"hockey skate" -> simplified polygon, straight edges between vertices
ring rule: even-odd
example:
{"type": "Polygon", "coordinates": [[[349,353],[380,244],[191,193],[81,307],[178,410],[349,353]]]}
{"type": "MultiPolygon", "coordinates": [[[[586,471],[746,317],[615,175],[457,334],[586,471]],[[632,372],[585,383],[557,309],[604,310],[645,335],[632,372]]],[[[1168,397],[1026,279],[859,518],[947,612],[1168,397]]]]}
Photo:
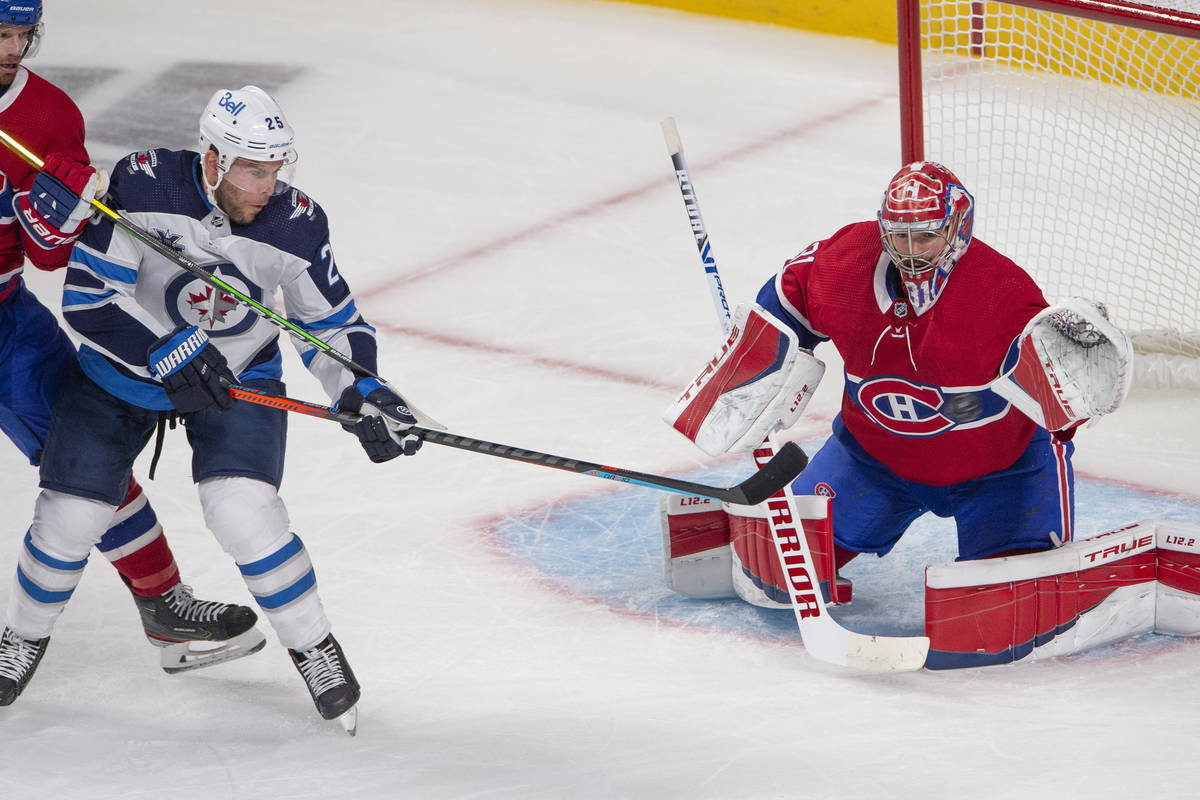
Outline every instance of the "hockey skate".
{"type": "Polygon", "coordinates": [[[145,633],[150,642],[161,649],[160,658],[162,669],[169,674],[206,667],[240,658],[257,652],[266,644],[265,636],[254,627],[258,616],[248,607],[211,601],[195,600],[190,586],[180,583],[161,595],[150,597],[133,595],[142,619],[145,633]]]}
{"type": "Polygon", "coordinates": [[[47,648],[49,637],[32,640],[22,638],[7,626],[0,635],[0,706],[10,706],[20,694],[34,673],[47,648]]]}
{"type": "Polygon", "coordinates": [[[355,736],[357,726],[357,703],[360,696],[360,687],[336,639],[330,634],[315,646],[302,651],[288,650],[289,654],[306,683],[318,711],[325,720],[337,719],[349,735],[355,736]]]}

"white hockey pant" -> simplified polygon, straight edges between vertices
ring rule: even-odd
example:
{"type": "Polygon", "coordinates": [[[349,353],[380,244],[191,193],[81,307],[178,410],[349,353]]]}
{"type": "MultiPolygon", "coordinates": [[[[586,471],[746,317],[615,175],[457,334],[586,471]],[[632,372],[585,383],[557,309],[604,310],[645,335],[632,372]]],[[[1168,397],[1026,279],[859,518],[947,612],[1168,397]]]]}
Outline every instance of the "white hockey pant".
{"type": "Polygon", "coordinates": [[[202,481],[198,488],[206,524],[226,552],[235,560],[249,589],[285,647],[303,651],[329,635],[330,625],[317,592],[315,573],[307,551],[299,537],[291,532],[287,511],[275,488],[268,483],[244,477],[219,477],[202,481]]]}
{"type": "Polygon", "coordinates": [[[78,585],[90,551],[112,523],[115,507],[102,502],[50,490],[43,490],[36,500],[34,520],[26,536],[18,558],[17,571],[7,610],[6,624],[22,637],[32,639],[49,636],[55,622],[78,585]]]}

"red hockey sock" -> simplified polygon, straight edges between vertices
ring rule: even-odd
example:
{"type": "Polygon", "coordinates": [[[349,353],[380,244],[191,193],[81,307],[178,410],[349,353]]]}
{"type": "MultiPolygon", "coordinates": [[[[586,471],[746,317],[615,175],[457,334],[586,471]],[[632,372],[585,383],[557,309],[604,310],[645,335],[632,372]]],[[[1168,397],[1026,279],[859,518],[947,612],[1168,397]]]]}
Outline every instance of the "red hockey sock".
{"type": "Polygon", "coordinates": [[[170,548],[154,513],[136,480],[131,475],[129,488],[125,501],[116,511],[112,524],[97,547],[111,562],[134,593],[143,596],[154,596],[162,594],[180,581],[180,575],[170,548]]]}

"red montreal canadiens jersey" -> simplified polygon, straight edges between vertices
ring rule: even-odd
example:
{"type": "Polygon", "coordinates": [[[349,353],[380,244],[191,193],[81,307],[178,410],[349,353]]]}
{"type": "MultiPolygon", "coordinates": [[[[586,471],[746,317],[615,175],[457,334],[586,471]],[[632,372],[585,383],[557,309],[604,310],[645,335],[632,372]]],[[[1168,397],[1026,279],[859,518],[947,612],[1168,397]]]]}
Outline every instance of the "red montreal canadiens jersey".
{"type": "MultiPolygon", "coordinates": [[[[78,107],[62,90],[25,68],[20,68],[11,87],[0,96],[0,127],[32,152],[43,158],[52,153],[60,153],[83,163],[90,162],[84,143],[84,121],[78,107]]],[[[39,268],[51,270],[65,266],[71,250],[70,245],[46,251],[26,237],[16,219],[13,203],[13,193],[28,190],[37,171],[8,149],[0,145],[0,301],[14,289],[26,255],[39,268]]]]}
{"type": "Polygon", "coordinates": [[[922,315],[916,315],[900,290],[896,270],[883,250],[875,221],[851,224],[787,262],[775,280],[775,289],[785,312],[810,331],[833,342],[845,362],[846,382],[841,411],[846,430],[872,455],[904,479],[938,486],[973,479],[1011,465],[1025,449],[1036,429],[1035,423],[985,387],[995,379],[1009,346],[1031,318],[1048,304],[1032,279],[1012,261],[976,238],[956,265],[938,301],[922,315]]]}

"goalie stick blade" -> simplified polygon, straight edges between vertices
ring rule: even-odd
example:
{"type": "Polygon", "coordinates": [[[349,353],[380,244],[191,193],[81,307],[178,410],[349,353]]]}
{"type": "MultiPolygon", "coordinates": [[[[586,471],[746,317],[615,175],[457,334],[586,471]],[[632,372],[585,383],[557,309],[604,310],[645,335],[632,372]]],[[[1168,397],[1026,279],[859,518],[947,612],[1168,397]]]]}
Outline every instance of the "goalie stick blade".
{"type": "Polygon", "coordinates": [[[913,637],[890,637],[870,635],[849,632],[846,650],[845,666],[862,671],[875,672],[913,671],[924,668],[929,648],[929,639],[923,636],[913,637]]]}
{"type": "Polygon", "coordinates": [[[793,442],[787,442],[777,450],[776,454],[751,477],[734,487],[730,488],[728,502],[741,505],[756,505],[763,502],[792,482],[808,466],[808,458],[804,451],[793,442]]]}
{"type": "Polygon", "coordinates": [[[827,614],[825,616],[802,621],[800,626],[804,647],[809,654],[821,661],[865,672],[883,673],[920,670],[924,667],[929,647],[929,640],[926,636],[906,637],[895,637],[861,634],[844,628],[827,614]]]}

